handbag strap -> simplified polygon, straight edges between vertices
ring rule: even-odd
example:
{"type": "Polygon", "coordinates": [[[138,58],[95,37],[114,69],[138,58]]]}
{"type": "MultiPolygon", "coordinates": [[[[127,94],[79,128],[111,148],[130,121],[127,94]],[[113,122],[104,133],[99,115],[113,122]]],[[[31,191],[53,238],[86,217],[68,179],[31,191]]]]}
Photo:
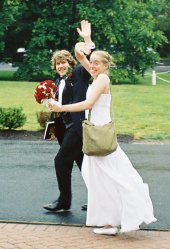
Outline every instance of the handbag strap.
{"type": "Polygon", "coordinates": [[[88,117],[87,120],[90,121],[91,114],[91,110],[93,109],[89,109],[88,117]]]}
{"type": "MultiPolygon", "coordinates": [[[[93,108],[89,109],[88,118],[87,120],[90,121],[91,113],[92,109],[93,108]]],[[[111,87],[109,84],[110,91],[111,101],[110,106],[111,108],[112,100],[111,87]]]]}

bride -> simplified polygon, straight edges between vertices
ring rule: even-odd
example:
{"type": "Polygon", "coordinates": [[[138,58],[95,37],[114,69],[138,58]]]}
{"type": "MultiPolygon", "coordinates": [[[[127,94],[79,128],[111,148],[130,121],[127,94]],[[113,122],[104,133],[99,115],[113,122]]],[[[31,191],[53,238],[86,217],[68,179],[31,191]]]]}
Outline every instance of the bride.
{"type": "MultiPolygon", "coordinates": [[[[149,224],[156,221],[153,212],[153,206],[150,198],[148,185],[144,183],[141,177],[132,165],[129,159],[118,144],[116,151],[106,156],[90,156],[84,155],[82,167],[82,174],[88,190],[88,204],[86,221],[86,225],[91,226],[96,226],[93,233],[113,235],[119,232],[127,232],[139,229],[139,226],[143,223],[149,224]]],[[[109,68],[112,62],[112,58],[110,54],[105,51],[94,51],[88,60],[85,55],[88,51],[85,43],[77,43],[75,48],[78,55],[78,60],[93,77],[93,81],[87,92],[87,100],[78,103],[66,105],[49,105],[50,110],[54,112],[78,112],[91,109],[90,121],[98,125],[102,125],[107,123],[111,120],[110,113],[110,104],[111,100],[110,87],[109,68]]]]}

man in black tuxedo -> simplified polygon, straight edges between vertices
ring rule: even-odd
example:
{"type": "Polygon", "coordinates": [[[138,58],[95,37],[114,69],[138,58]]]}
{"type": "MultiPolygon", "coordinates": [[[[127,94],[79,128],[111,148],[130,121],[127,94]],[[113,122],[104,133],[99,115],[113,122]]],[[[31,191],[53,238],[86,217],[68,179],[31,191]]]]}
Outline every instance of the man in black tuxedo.
{"type": "MultiPolygon", "coordinates": [[[[73,166],[75,160],[80,170],[81,168],[83,158],[82,147],[82,122],[85,118],[85,112],[67,113],[61,113],[59,117],[54,117],[54,113],[52,114],[55,119],[56,132],[55,135],[58,139],[60,146],[60,148],[55,158],[55,168],[60,194],[57,200],[49,204],[44,206],[43,208],[49,211],[53,211],[66,210],[70,209],[71,205],[72,194],[71,187],[71,177],[73,166]]],[[[58,73],[59,77],[57,77],[56,82],[58,89],[56,96],[60,103],[65,104],[76,103],[85,100],[86,96],[86,92],[88,87],[91,76],[80,64],[75,66],[76,62],[69,52],[65,50],[61,50],[54,53],[52,59],[52,68],[58,73]],[[72,69],[72,72],[69,72],[70,68],[72,69]]],[[[91,39],[91,26],[89,22],[83,20],[81,23],[81,30],[77,29],[79,33],[84,39],[84,40],[87,45],[87,55],[93,50],[95,46],[91,39]]],[[[75,53],[77,58],[79,55],[75,53]]],[[[55,138],[53,134],[51,138],[55,138]]]]}

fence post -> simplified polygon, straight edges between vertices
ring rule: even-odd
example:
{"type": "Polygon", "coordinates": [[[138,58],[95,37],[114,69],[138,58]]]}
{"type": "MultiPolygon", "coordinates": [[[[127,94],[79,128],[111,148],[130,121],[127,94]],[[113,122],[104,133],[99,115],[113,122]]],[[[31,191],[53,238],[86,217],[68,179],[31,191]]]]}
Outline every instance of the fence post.
{"type": "Polygon", "coordinates": [[[154,69],[152,72],[152,85],[154,85],[155,87],[156,83],[156,73],[154,69]]]}

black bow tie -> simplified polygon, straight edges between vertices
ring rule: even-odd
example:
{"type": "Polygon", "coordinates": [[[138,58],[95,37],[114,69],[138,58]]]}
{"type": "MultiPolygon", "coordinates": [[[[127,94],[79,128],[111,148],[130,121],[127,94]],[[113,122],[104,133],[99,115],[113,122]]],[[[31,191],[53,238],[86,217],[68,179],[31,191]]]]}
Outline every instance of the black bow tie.
{"type": "Polygon", "coordinates": [[[61,81],[61,80],[66,78],[66,76],[59,76],[59,80],[61,81]]]}
{"type": "Polygon", "coordinates": [[[61,81],[61,80],[65,79],[65,76],[58,76],[58,77],[55,82],[58,87],[59,85],[61,81]]]}

